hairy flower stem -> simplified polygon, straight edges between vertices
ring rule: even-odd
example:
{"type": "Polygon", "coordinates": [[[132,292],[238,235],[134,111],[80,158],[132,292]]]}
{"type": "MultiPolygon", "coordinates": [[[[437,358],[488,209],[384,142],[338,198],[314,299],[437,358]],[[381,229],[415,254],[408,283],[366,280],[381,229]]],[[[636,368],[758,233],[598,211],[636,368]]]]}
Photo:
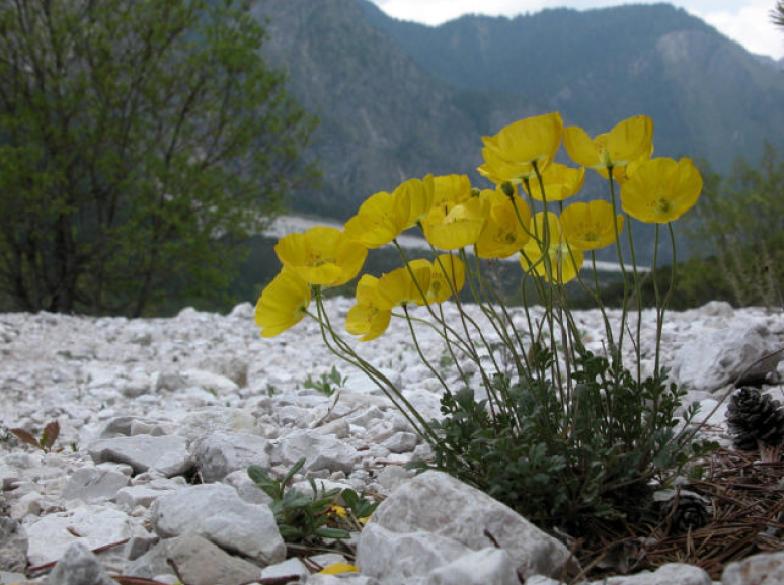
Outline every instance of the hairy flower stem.
{"type": "MultiPolygon", "coordinates": [[[[621,320],[617,345],[613,352],[613,360],[617,362],[618,368],[622,367],[623,358],[622,351],[628,307],[628,280],[624,258],[620,241],[620,235],[617,222],[613,221],[615,239],[616,251],[622,274],[623,282],[623,294],[621,320]]],[[[611,165],[607,166],[609,177],[610,198],[613,210],[613,217],[617,217],[617,202],[616,198],[613,171],[614,167],[611,165]]]]}

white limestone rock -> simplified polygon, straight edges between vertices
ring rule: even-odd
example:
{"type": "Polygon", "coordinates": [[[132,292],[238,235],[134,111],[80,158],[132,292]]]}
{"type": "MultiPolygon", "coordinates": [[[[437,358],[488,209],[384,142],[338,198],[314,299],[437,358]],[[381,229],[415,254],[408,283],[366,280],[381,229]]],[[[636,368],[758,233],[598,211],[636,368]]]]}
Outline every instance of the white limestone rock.
{"type": "Polygon", "coordinates": [[[259,567],[243,559],[230,555],[201,535],[191,532],[186,533],[174,538],[167,548],[167,561],[175,566],[182,582],[191,585],[240,585],[250,583],[259,577],[260,573],[259,567]]]}
{"type": "Polygon", "coordinates": [[[201,534],[225,550],[239,553],[263,565],[273,564],[285,560],[286,548],[271,511],[268,506],[250,504],[242,499],[232,487],[220,484],[204,484],[182,488],[157,500],[152,506],[152,522],[157,533],[162,537],[172,537],[191,531],[201,534]]]}
{"type": "Polygon", "coordinates": [[[520,583],[514,563],[505,550],[491,548],[487,548],[479,551],[473,551],[447,565],[432,571],[424,580],[425,585],[485,585],[491,583],[495,585],[519,585],[520,583]]]}
{"type": "Polygon", "coordinates": [[[48,585],[116,585],[115,581],[108,575],[94,554],[81,543],[74,541],[68,548],[63,557],[57,564],[49,576],[47,581],[48,585]]]}
{"type": "Polygon", "coordinates": [[[280,461],[287,466],[293,466],[300,458],[305,457],[306,461],[303,471],[314,471],[325,470],[330,472],[341,471],[345,473],[350,473],[361,458],[360,453],[352,446],[331,436],[318,434],[308,430],[303,430],[292,433],[281,439],[278,454],[280,461]]]}
{"type": "MultiPolygon", "coordinates": [[[[700,336],[683,345],[675,354],[672,372],[673,378],[690,390],[715,392],[731,382],[748,367],[761,358],[774,350],[776,341],[764,325],[748,326],[740,330],[736,328],[720,328],[700,336]]],[[[775,369],[777,364],[773,363],[770,368],[775,369]]]]}
{"type": "MultiPolygon", "coordinates": [[[[508,553],[523,576],[538,574],[550,576],[561,575],[570,558],[569,552],[563,544],[538,528],[511,509],[481,492],[444,473],[428,471],[400,485],[380,506],[374,514],[369,525],[376,523],[389,530],[400,533],[422,531],[453,539],[472,550],[482,550],[494,544],[484,533],[490,533],[502,549],[508,553]]],[[[361,548],[364,535],[364,530],[359,542],[361,548]]]]}
{"type": "Polygon", "coordinates": [[[707,573],[699,567],[681,563],[671,563],[663,565],[654,571],[645,571],[637,574],[613,577],[594,582],[590,585],[712,585],[712,581],[707,573]]]}
{"type": "Polygon", "coordinates": [[[50,514],[24,523],[29,542],[27,555],[29,564],[40,565],[59,560],[73,543],[79,542],[90,550],[129,538],[134,534],[133,521],[126,513],[103,506],[95,505],[87,505],[69,511],[50,514]]]}
{"type": "Polygon", "coordinates": [[[130,485],[130,479],[129,474],[125,473],[122,467],[111,464],[102,464],[95,467],[84,467],[76,470],[69,478],[62,493],[62,497],[67,500],[77,499],[87,503],[95,503],[114,498],[119,490],[130,485]]]}
{"type": "Polygon", "coordinates": [[[739,562],[731,563],[726,566],[722,574],[721,585],[779,585],[784,582],[784,552],[757,554],[739,562]]]}
{"type": "Polygon", "coordinates": [[[17,572],[22,572],[25,570],[27,563],[28,541],[25,529],[15,520],[7,516],[0,515],[0,571],[17,572]]]}
{"type": "Polygon", "coordinates": [[[189,469],[192,465],[191,457],[186,448],[186,442],[183,437],[175,435],[156,436],[142,434],[126,437],[118,437],[98,440],[88,447],[88,452],[96,464],[105,462],[120,463],[125,463],[133,467],[134,473],[141,473],[151,470],[156,470],[168,477],[180,475],[189,469]]]}
{"type": "Polygon", "coordinates": [[[421,530],[414,530],[403,532],[390,530],[378,523],[370,522],[361,532],[359,540],[357,562],[362,574],[378,579],[384,585],[394,585],[413,577],[425,576],[435,570],[471,553],[471,549],[454,538],[421,530]]]}
{"type": "Polygon", "coordinates": [[[269,465],[269,454],[272,449],[271,443],[266,439],[258,435],[246,433],[235,433],[216,431],[194,441],[190,446],[194,461],[199,469],[205,482],[214,482],[223,480],[228,474],[240,470],[244,470],[251,465],[257,465],[267,469],[269,465]]]}

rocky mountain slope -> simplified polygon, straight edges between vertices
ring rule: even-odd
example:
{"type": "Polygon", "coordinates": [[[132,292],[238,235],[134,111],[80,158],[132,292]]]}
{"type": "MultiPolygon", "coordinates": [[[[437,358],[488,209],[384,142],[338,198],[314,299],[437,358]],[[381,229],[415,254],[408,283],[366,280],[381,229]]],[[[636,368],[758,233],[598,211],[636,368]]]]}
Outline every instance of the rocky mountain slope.
{"type": "Polygon", "coordinates": [[[669,5],[631,6],[585,11],[558,9],[512,19],[466,16],[435,28],[394,20],[366,0],[255,0],[253,13],[268,24],[269,40],[264,50],[271,63],[288,71],[292,92],[322,120],[309,155],[321,161],[324,182],[294,194],[293,203],[296,211],[342,218],[351,214],[362,199],[374,191],[393,188],[401,179],[426,173],[469,172],[480,163],[480,135],[493,133],[506,123],[523,116],[558,109],[567,121],[598,133],[625,116],[644,112],[655,118],[657,154],[704,158],[721,171],[739,155],[755,159],[765,140],[784,147],[784,75],[776,65],[759,60],[703,22],[669,5]]]}

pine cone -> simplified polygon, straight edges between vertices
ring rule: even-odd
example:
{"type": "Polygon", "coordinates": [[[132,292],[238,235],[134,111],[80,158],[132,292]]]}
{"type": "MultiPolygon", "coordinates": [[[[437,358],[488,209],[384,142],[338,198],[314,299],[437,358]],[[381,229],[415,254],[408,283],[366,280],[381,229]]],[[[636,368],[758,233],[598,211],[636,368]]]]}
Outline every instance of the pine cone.
{"type": "Polygon", "coordinates": [[[735,448],[742,450],[757,450],[758,442],[774,447],[784,442],[784,413],[778,400],[773,400],[769,394],[763,394],[757,388],[745,387],[734,393],[727,408],[726,420],[735,448]]]}
{"type": "Polygon", "coordinates": [[[658,504],[661,516],[670,518],[669,529],[670,534],[680,534],[706,526],[709,518],[708,507],[709,500],[694,492],[683,490],[660,490],[654,494],[654,499],[658,504]]]}

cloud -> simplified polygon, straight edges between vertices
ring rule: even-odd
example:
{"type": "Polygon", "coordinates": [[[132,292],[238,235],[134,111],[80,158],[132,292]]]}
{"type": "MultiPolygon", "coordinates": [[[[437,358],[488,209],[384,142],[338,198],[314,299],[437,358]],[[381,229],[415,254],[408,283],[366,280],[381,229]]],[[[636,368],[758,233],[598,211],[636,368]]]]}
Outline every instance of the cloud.
{"type": "Polygon", "coordinates": [[[737,41],[749,51],[753,53],[770,55],[776,58],[784,58],[784,31],[774,25],[770,20],[770,11],[773,5],[773,1],[763,0],[753,0],[733,11],[727,10],[717,10],[695,11],[697,15],[729,37],[737,41]]]}
{"type": "MultiPolygon", "coordinates": [[[[770,0],[673,0],[674,4],[678,5],[712,25],[725,35],[739,43],[751,52],[780,58],[784,56],[784,32],[771,23],[769,13],[775,2],[770,0]]],[[[527,12],[534,12],[549,7],[567,6],[579,9],[586,9],[604,6],[631,3],[625,0],[372,0],[392,17],[436,25],[469,13],[512,16],[527,12]]]]}

